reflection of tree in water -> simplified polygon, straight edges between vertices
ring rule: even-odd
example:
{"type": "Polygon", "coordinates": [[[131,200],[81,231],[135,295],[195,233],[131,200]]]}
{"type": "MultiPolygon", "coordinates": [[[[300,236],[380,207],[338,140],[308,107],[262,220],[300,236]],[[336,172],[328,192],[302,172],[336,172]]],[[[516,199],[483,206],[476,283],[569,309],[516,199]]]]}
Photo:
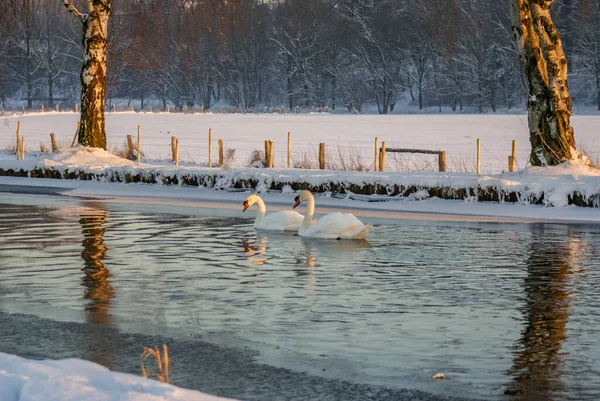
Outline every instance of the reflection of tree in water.
{"type": "MultiPolygon", "coordinates": [[[[114,290],[109,281],[110,273],[103,263],[107,249],[104,243],[106,210],[94,210],[80,215],[79,223],[81,224],[83,236],[83,250],[81,254],[84,261],[82,284],[85,288],[84,296],[89,302],[86,307],[88,322],[94,324],[107,325],[111,323],[109,311],[111,301],[115,294],[114,290]]],[[[97,346],[103,340],[91,338],[89,345],[92,349],[90,359],[109,368],[112,358],[109,351],[97,346]]]]}
{"type": "Polygon", "coordinates": [[[515,346],[515,355],[510,373],[513,377],[513,381],[505,392],[514,396],[514,400],[552,400],[553,396],[565,390],[561,378],[561,347],[567,336],[566,327],[568,319],[569,295],[568,289],[569,277],[582,251],[582,242],[571,233],[549,233],[543,231],[534,233],[531,244],[530,254],[527,261],[527,274],[524,284],[526,299],[523,314],[525,326],[515,346]]]}

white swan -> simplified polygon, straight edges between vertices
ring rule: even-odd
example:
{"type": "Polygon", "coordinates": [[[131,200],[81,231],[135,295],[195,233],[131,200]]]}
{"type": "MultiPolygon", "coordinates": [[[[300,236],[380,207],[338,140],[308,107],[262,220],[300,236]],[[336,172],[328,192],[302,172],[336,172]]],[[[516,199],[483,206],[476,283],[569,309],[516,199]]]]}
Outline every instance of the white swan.
{"type": "Polygon", "coordinates": [[[353,215],[349,213],[341,213],[337,212],[326,215],[313,222],[314,208],[314,198],[310,191],[302,190],[295,199],[294,209],[303,201],[307,201],[307,211],[299,231],[299,235],[305,237],[321,238],[340,239],[364,239],[368,233],[372,230],[372,225],[365,225],[353,215]]]}
{"type": "Polygon", "coordinates": [[[266,208],[262,199],[257,195],[249,195],[243,203],[243,213],[252,205],[257,204],[259,210],[254,225],[256,229],[264,230],[283,231],[298,231],[304,219],[302,215],[294,211],[279,211],[265,216],[266,208]]]}

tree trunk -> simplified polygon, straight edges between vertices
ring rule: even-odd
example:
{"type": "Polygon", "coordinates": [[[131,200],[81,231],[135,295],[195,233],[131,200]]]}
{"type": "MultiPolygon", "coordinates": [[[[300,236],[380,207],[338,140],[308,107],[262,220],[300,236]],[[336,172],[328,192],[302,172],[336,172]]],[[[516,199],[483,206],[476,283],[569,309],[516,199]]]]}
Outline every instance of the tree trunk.
{"type": "Polygon", "coordinates": [[[26,36],[26,80],[27,102],[27,109],[30,110],[33,106],[32,102],[33,90],[32,85],[33,77],[31,65],[31,38],[30,29],[28,26],[26,36]]]}
{"type": "Polygon", "coordinates": [[[530,161],[533,166],[555,165],[577,157],[573,129],[570,125],[572,106],[568,91],[567,61],[563,51],[560,35],[552,21],[549,9],[554,0],[511,0],[511,9],[512,29],[519,51],[521,63],[529,84],[528,108],[531,149],[530,161]]]}
{"type": "Polygon", "coordinates": [[[54,102],[53,93],[53,88],[54,84],[53,79],[53,70],[52,43],[49,32],[47,35],[47,41],[48,63],[48,109],[52,108],[54,102]]]}
{"type": "Polygon", "coordinates": [[[600,110],[600,74],[597,74],[596,78],[597,94],[597,106],[599,112],[600,110]]]}
{"type": "Polygon", "coordinates": [[[106,140],[104,108],[105,104],[106,74],[107,31],[111,0],[89,0],[89,14],[80,14],[68,0],[62,0],[70,12],[79,17],[82,23],[83,33],[84,62],[82,68],[80,77],[81,87],[81,103],[80,126],[78,133],[78,140],[81,145],[106,149],[106,140]]]}

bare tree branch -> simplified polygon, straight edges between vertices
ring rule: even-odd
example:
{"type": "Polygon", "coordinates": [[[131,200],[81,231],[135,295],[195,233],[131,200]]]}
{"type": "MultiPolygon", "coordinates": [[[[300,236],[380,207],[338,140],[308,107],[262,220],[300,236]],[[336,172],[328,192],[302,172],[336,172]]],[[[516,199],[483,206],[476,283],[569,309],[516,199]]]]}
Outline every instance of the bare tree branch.
{"type": "Polygon", "coordinates": [[[69,12],[75,16],[83,22],[87,17],[87,15],[81,14],[73,4],[68,0],[63,0],[63,5],[67,8],[69,12]]]}

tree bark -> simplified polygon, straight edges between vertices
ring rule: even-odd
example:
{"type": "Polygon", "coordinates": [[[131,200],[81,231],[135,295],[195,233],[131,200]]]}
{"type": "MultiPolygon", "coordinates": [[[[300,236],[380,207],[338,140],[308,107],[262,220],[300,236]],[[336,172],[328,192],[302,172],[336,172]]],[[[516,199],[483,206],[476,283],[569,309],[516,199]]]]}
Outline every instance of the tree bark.
{"type": "Polygon", "coordinates": [[[560,35],[552,21],[549,9],[554,0],[510,0],[511,8],[512,29],[519,52],[522,66],[528,81],[529,91],[528,108],[531,149],[530,161],[533,166],[555,165],[577,157],[573,129],[570,125],[570,117],[572,113],[572,104],[568,91],[567,61],[563,51],[560,35]]]}
{"type": "Polygon", "coordinates": [[[80,125],[78,133],[78,140],[81,145],[106,149],[106,138],[104,109],[106,85],[106,63],[107,41],[107,31],[111,0],[89,0],[89,14],[82,14],[67,0],[63,0],[64,4],[72,14],[76,15],[82,23],[83,33],[82,43],[84,50],[84,60],[80,76],[81,88],[81,104],[80,125]]]}

